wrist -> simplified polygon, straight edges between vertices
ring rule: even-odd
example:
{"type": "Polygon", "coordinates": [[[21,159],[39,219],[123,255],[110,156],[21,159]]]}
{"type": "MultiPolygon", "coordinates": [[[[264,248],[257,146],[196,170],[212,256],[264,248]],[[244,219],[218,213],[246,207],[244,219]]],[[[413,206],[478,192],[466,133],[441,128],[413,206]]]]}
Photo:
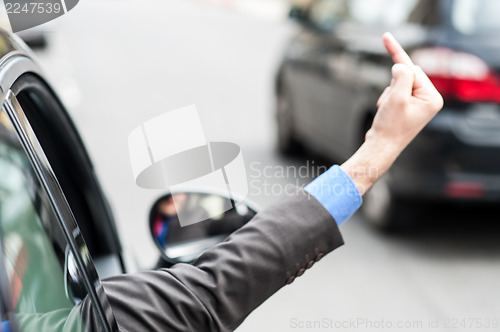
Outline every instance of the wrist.
{"type": "Polygon", "coordinates": [[[378,137],[367,135],[367,139],[350,159],[341,165],[342,170],[350,176],[358,189],[361,195],[364,195],[371,187],[390,167],[404,148],[394,142],[378,137]]]}
{"type": "Polygon", "coordinates": [[[394,135],[384,135],[378,132],[373,129],[369,129],[365,136],[365,140],[363,144],[368,146],[379,154],[383,155],[384,157],[389,158],[394,157],[394,159],[405,149],[408,143],[401,142],[402,140],[394,139],[394,135]]]}

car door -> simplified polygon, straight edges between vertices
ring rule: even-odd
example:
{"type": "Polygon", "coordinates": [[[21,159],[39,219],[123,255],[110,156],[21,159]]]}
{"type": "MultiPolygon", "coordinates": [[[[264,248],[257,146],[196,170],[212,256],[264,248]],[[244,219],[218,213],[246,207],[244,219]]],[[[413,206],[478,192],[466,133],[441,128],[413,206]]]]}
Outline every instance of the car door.
{"type": "Polygon", "coordinates": [[[19,76],[13,84],[11,90],[21,106],[55,173],[67,200],[86,241],[92,256],[103,277],[123,273],[126,269],[122,257],[122,251],[115,224],[111,213],[93,170],[90,160],[74,126],[50,87],[39,76],[28,73],[19,76]]]}
{"type": "Polygon", "coordinates": [[[120,245],[107,209],[97,183],[83,145],[56,96],[40,76],[40,71],[30,57],[30,52],[11,36],[0,30],[0,95],[3,104],[0,119],[0,289],[2,295],[2,329],[28,331],[87,331],[91,330],[118,331],[117,325],[106,297],[100,286],[99,277],[91,255],[103,258],[112,275],[125,271],[120,255],[120,245]],[[83,314],[82,303],[90,306],[91,310],[83,314]],[[89,247],[84,240],[83,236],[89,237],[89,247]]]}
{"type": "Polygon", "coordinates": [[[299,34],[295,37],[289,47],[287,54],[287,64],[285,72],[285,82],[291,94],[292,106],[294,110],[297,133],[310,145],[321,146],[329,134],[323,130],[322,123],[325,117],[324,111],[331,105],[330,101],[329,74],[325,69],[324,62],[327,57],[327,53],[333,42],[329,29],[341,19],[346,5],[346,0],[319,0],[314,2],[309,11],[308,18],[299,34]]]}
{"type": "MultiPolygon", "coordinates": [[[[338,158],[340,162],[349,156],[348,147],[350,146],[349,135],[354,129],[353,124],[349,121],[353,106],[359,98],[357,75],[359,63],[359,54],[357,50],[357,43],[354,39],[357,35],[358,24],[353,21],[353,0],[348,0],[343,5],[342,12],[334,24],[326,24],[321,30],[328,32],[325,36],[323,42],[324,51],[318,63],[324,76],[327,78],[321,83],[327,91],[323,98],[321,113],[320,131],[325,133],[325,150],[338,158]],[[335,147],[334,152],[331,148],[335,147]]],[[[317,25],[325,25],[321,21],[323,16],[337,15],[334,9],[339,0],[323,0],[330,5],[316,10],[313,6],[311,13],[311,21],[318,21],[317,25]]]]}
{"type": "Polygon", "coordinates": [[[292,44],[294,48],[300,50],[292,70],[294,75],[289,79],[293,89],[293,103],[299,125],[299,130],[303,129],[301,134],[311,142],[323,152],[332,156],[338,156],[344,143],[345,124],[340,116],[349,109],[353,98],[353,91],[348,88],[352,79],[350,74],[355,65],[355,60],[345,52],[346,48],[346,40],[339,30],[349,18],[349,1],[343,0],[318,0],[311,6],[308,16],[308,22],[304,29],[292,44]]]}
{"type": "Polygon", "coordinates": [[[4,304],[5,310],[2,324],[9,324],[9,330],[30,331],[117,331],[117,326],[104,293],[98,290],[100,282],[88,248],[57,180],[15,95],[9,90],[0,117],[0,236],[2,265],[1,288],[8,300],[4,304]],[[79,306],[84,301],[91,302],[92,315],[84,316],[79,306]]]}

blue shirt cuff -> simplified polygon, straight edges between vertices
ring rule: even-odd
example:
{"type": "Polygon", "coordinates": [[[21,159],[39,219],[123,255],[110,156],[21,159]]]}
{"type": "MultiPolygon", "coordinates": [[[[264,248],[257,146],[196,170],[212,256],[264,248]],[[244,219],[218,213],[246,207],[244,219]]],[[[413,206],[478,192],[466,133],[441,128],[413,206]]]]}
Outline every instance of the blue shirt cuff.
{"type": "Polygon", "coordinates": [[[10,321],[1,321],[0,324],[0,331],[3,332],[10,332],[11,330],[10,321]]]}
{"type": "Polygon", "coordinates": [[[338,165],[335,165],[307,185],[304,189],[318,200],[332,216],[338,225],[340,225],[355,213],[357,209],[361,206],[362,200],[360,193],[352,180],[338,165]]]}

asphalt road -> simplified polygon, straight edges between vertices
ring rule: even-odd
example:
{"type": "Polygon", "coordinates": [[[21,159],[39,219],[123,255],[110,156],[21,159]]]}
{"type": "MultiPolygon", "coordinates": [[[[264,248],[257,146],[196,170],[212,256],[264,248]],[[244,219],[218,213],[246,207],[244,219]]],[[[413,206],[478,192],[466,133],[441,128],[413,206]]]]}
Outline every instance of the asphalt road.
{"type": "MultiPolygon", "coordinates": [[[[127,139],[132,129],[154,116],[186,105],[197,104],[208,140],[235,142],[241,146],[249,175],[250,197],[263,207],[278,199],[287,183],[302,185],[309,181],[320,164],[312,155],[290,160],[276,154],[274,142],[275,131],[272,113],[272,77],[284,45],[293,28],[290,24],[187,0],[155,1],[101,1],[87,0],[80,3],[72,12],[46,26],[50,42],[48,49],[38,52],[40,62],[70,110],[94,161],[97,173],[109,198],[125,243],[134,253],[143,268],[151,266],[157,258],[147,227],[148,208],[161,191],[140,189],[134,183],[128,156],[127,139]],[[304,166],[298,175],[285,171],[304,166]]],[[[324,259],[290,286],[284,288],[250,315],[238,331],[286,331],[303,330],[374,331],[393,330],[416,331],[495,331],[492,324],[500,319],[500,242],[499,211],[451,206],[426,207],[421,225],[403,234],[385,235],[373,230],[358,213],[341,227],[347,244],[324,259]]]]}

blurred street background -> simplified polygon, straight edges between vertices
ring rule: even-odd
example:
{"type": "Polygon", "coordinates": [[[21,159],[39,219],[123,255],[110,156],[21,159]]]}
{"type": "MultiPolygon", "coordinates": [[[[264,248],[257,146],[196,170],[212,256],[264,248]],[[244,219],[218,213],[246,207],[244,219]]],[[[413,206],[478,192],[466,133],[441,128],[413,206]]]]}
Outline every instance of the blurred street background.
{"type": "MultiPolygon", "coordinates": [[[[325,163],[311,153],[294,158],[284,157],[277,152],[274,107],[274,78],[286,44],[297,29],[297,25],[287,19],[288,5],[285,1],[175,0],[163,1],[141,0],[102,1],[85,0],[69,13],[43,27],[48,39],[47,47],[36,52],[40,63],[69,110],[88,148],[100,180],[109,199],[126,246],[133,252],[142,269],[154,265],[158,255],[149,233],[147,219],[150,205],[163,192],[138,188],[135,184],[128,156],[128,135],[135,127],[155,116],[186,105],[197,104],[208,141],[229,141],[240,145],[246,162],[250,188],[249,198],[264,207],[278,200],[286,183],[302,185],[318,174],[309,172],[304,176],[265,176],[264,169],[277,170],[291,166],[312,169],[325,163]]],[[[373,229],[359,212],[340,228],[347,244],[325,258],[290,286],[283,289],[251,314],[237,331],[272,331],[319,330],[307,327],[308,322],[331,320],[343,323],[338,331],[381,331],[382,322],[404,322],[406,331],[492,331],[496,329],[468,325],[480,321],[500,319],[500,213],[498,209],[435,205],[425,206],[420,224],[410,231],[393,234],[385,234],[373,229]],[[357,328],[350,324],[361,320],[367,322],[357,328]],[[455,326],[452,320],[465,321],[466,325],[455,326]],[[434,328],[434,320],[441,323],[434,328]]],[[[323,330],[336,330],[330,325],[323,330]]]]}

